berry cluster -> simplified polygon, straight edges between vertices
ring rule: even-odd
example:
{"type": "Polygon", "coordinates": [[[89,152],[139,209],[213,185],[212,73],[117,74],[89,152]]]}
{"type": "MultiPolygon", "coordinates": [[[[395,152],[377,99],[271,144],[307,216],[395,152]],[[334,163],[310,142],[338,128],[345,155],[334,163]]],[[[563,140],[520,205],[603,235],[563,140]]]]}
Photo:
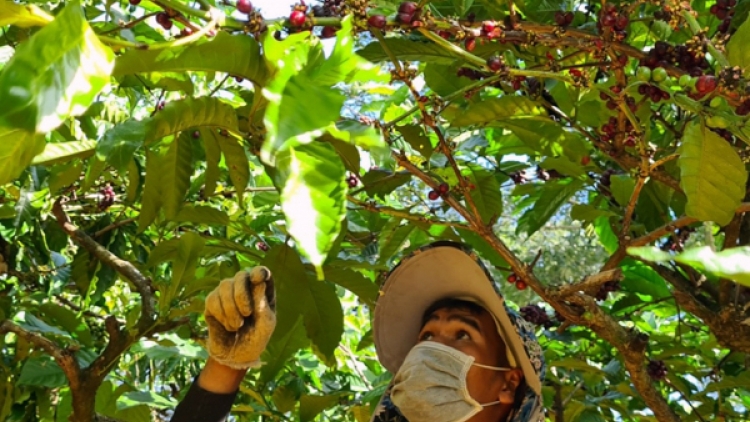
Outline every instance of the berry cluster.
{"type": "Polygon", "coordinates": [[[520,308],[520,313],[523,319],[534,324],[538,326],[543,326],[546,328],[550,328],[553,324],[546,311],[537,305],[532,304],[520,308]]]}
{"type": "Polygon", "coordinates": [[[647,367],[647,371],[650,377],[655,380],[661,380],[665,378],[668,372],[666,364],[661,360],[649,360],[647,367]]]}
{"type": "Polygon", "coordinates": [[[665,243],[661,247],[662,250],[669,251],[682,251],[686,242],[695,229],[691,227],[686,227],[678,229],[673,236],[669,237],[665,243]]]}
{"type": "Polygon", "coordinates": [[[346,179],[347,184],[349,188],[354,188],[358,185],[359,181],[357,177],[353,174],[349,174],[346,179]]]}
{"type": "MultiPolygon", "coordinates": [[[[717,0],[715,4],[710,7],[709,11],[718,18],[722,20],[727,20],[731,21],[731,17],[734,13],[733,7],[737,4],[737,0],[717,0]]],[[[720,32],[726,32],[725,30],[720,32]]]]}
{"type": "Polygon", "coordinates": [[[345,2],[344,0],[323,0],[322,4],[313,6],[312,9],[312,13],[314,17],[329,17],[338,16],[342,13],[345,2]]]}
{"type": "Polygon", "coordinates": [[[674,65],[686,71],[692,76],[697,77],[702,75],[705,69],[709,68],[710,64],[702,54],[698,54],[686,45],[671,46],[670,44],[664,41],[657,41],[654,46],[641,61],[641,65],[653,69],[674,65]]]}
{"type": "MultiPolygon", "coordinates": [[[[606,107],[610,110],[614,110],[618,108],[618,104],[614,97],[601,90],[599,95],[601,100],[606,101],[606,107]]],[[[632,112],[636,112],[637,106],[634,98],[626,95],[625,99],[626,103],[632,112]]],[[[618,85],[614,85],[610,87],[610,91],[614,94],[619,95],[622,91],[622,87],[618,85]]]]}
{"type": "Polygon", "coordinates": [[[428,193],[428,197],[429,199],[434,201],[447,194],[450,190],[450,189],[449,185],[445,183],[441,183],[438,187],[437,190],[432,190],[428,193]]]}
{"type": "Polygon", "coordinates": [[[267,243],[266,243],[262,241],[258,241],[255,245],[256,249],[266,252],[267,251],[270,249],[267,243]]]}
{"type": "Polygon", "coordinates": [[[559,26],[564,27],[569,26],[572,22],[574,18],[574,14],[572,12],[568,12],[556,11],[554,17],[555,23],[559,26]]]}
{"type": "Polygon", "coordinates": [[[397,21],[403,24],[409,25],[415,22],[420,20],[421,11],[416,3],[407,1],[401,3],[398,9],[397,21]]]}
{"type": "Polygon", "coordinates": [[[536,175],[539,180],[547,181],[551,179],[556,179],[561,178],[564,176],[555,169],[546,170],[539,166],[536,169],[536,175]]]}
{"type": "Polygon", "coordinates": [[[98,204],[99,211],[104,211],[110,207],[114,203],[115,197],[115,192],[108,182],[103,189],[99,192],[103,195],[98,204]]]}
{"type": "Polygon", "coordinates": [[[613,29],[618,37],[625,38],[625,30],[629,24],[629,20],[628,16],[622,13],[618,7],[611,3],[607,3],[604,7],[601,12],[600,18],[598,22],[598,26],[600,31],[605,28],[609,28],[613,29]]]}
{"type": "Polygon", "coordinates": [[[298,28],[304,26],[307,20],[306,11],[307,13],[307,6],[303,3],[292,6],[292,11],[289,17],[289,23],[293,26],[298,28]]]}
{"type": "Polygon", "coordinates": [[[508,176],[510,176],[511,180],[513,180],[514,184],[518,185],[519,184],[524,184],[527,180],[525,172],[526,171],[520,170],[512,173],[508,176]]]}
{"type": "MultiPolygon", "coordinates": [[[[616,117],[612,116],[601,128],[602,135],[600,135],[600,139],[604,142],[611,142],[614,138],[617,132],[618,121],[616,117]]],[[[635,146],[635,136],[633,133],[633,128],[632,124],[629,120],[625,120],[625,131],[628,135],[625,141],[625,145],[630,147],[635,146]]]]}
{"type": "Polygon", "coordinates": [[[468,68],[459,68],[457,71],[457,77],[465,77],[472,80],[480,80],[487,76],[481,71],[468,68]]]}
{"type": "Polygon", "coordinates": [[[662,100],[666,100],[670,98],[670,94],[666,91],[662,90],[657,86],[648,84],[639,85],[638,90],[639,94],[643,95],[650,98],[652,102],[657,103],[662,100]]]}
{"type": "Polygon", "coordinates": [[[620,290],[620,285],[619,281],[608,281],[601,286],[595,297],[598,301],[602,301],[607,299],[609,292],[615,292],[620,290]]]}
{"type": "Polygon", "coordinates": [[[172,19],[168,13],[164,12],[159,12],[155,17],[156,22],[166,30],[169,30],[173,27],[173,23],[172,19]]]}
{"type": "Polygon", "coordinates": [[[527,287],[527,283],[520,279],[520,278],[517,274],[513,273],[511,273],[507,278],[508,283],[515,284],[515,285],[518,290],[525,290],[527,287]]]}

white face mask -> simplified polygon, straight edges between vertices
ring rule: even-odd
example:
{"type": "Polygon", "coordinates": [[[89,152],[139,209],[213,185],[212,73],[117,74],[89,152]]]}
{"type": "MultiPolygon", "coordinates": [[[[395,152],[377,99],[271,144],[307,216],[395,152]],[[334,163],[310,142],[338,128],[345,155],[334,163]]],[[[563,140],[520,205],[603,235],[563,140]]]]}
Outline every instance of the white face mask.
{"type": "Polygon", "coordinates": [[[405,359],[394,379],[394,385],[391,391],[391,400],[399,409],[409,422],[464,422],[488,406],[498,404],[499,401],[481,404],[470,396],[466,382],[467,374],[472,365],[498,371],[508,371],[513,368],[492,367],[474,363],[474,358],[446,345],[430,341],[425,341],[414,346],[405,359]]]}

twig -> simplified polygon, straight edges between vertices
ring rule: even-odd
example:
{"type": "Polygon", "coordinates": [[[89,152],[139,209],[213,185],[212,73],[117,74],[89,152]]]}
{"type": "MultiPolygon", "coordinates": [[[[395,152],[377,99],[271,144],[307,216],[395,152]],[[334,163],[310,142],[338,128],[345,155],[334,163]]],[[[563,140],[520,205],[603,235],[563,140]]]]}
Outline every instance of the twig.
{"type": "Polygon", "coordinates": [[[352,203],[363,208],[360,209],[376,213],[380,213],[413,221],[421,222],[436,225],[440,225],[464,229],[471,229],[465,223],[449,221],[445,221],[437,219],[433,219],[427,216],[414,214],[405,211],[383,206],[376,206],[375,204],[368,202],[359,200],[352,196],[347,195],[347,199],[352,203]]]}
{"type": "Polygon", "coordinates": [[[372,386],[363,372],[359,368],[357,364],[358,362],[356,357],[349,348],[343,344],[339,344],[339,349],[343,351],[351,361],[351,366],[357,374],[359,378],[363,381],[366,387],[371,390],[372,386]]]}
{"type": "Polygon", "coordinates": [[[384,51],[388,56],[393,63],[395,67],[397,74],[400,75],[403,73],[403,70],[400,62],[394,53],[390,49],[387,44],[385,38],[382,33],[378,28],[371,28],[371,32],[376,38],[380,43],[384,51]]]}
{"type": "Polygon", "coordinates": [[[696,409],[695,409],[690,401],[685,395],[682,391],[669,381],[669,379],[664,380],[666,384],[671,386],[675,391],[677,391],[682,398],[688,405],[692,410],[693,413],[697,416],[700,421],[705,422],[705,420],[696,409]]]}
{"type": "Polygon", "coordinates": [[[101,33],[98,35],[105,35],[116,32],[122,30],[131,28],[135,26],[139,23],[149,18],[158,14],[160,12],[154,12],[148,13],[140,17],[126,23],[122,23],[118,25],[118,27],[101,33]]]}
{"type": "Polygon", "coordinates": [[[228,73],[211,91],[208,95],[208,97],[211,97],[217,93],[218,91],[228,79],[230,76],[228,73]]]}
{"type": "Polygon", "coordinates": [[[619,239],[622,242],[627,242],[628,237],[627,236],[635,209],[640,194],[648,178],[648,160],[645,156],[642,162],[642,167],[639,172],[634,189],[631,195],[630,199],[626,208],[619,239]]]}
{"type": "Polygon", "coordinates": [[[100,236],[107,232],[128,224],[135,222],[137,220],[134,218],[127,218],[129,219],[122,220],[111,224],[94,233],[93,237],[95,238],[100,236]]]}
{"type": "Polygon", "coordinates": [[[654,171],[659,167],[667,163],[668,162],[673,160],[679,158],[679,154],[672,154],[656,161],[652,164],[651,165],[649,169],[649,173],[653,172],[654,171]]]}
{"type": "Polygon", "coordinates": [[[603,284],[610,281],[621,280],[623,277],[622,269],[616,269],[600,272],[587,277],[580,282],[559,287],[551,291],[552,294],[562,298],[569,296],[577,292],[586,292],[593,291],[603,284]]]}
{"type": "Polygon", "coordinates": [[[532,261],[529,265],[529,269],[531,270],[535,267],[542,255],[543,251],[542,249],[539,249],[537,253],[532,261]]]}
{"type": "Polygon", "coordinates": [[[565,407],[572,399],[574,395],[583,385],[583,381],[581,381],[575,385],[574,388],[563,401],[562,403],[562,407],[565,408],[565,407]]]}

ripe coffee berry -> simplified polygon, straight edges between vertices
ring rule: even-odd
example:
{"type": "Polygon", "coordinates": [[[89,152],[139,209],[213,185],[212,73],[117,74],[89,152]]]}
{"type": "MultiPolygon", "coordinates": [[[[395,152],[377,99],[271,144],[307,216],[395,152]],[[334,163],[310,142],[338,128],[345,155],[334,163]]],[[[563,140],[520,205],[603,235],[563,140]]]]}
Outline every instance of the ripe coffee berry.
{"type": "Polygon", "coordinates": [[[474,50],[476,46],[476,39],[474,38],[467,38],[465,41],[465,49],[470,52],[474,50]]]}
{"type": "Polygon", "coordinates": [[[141,0],[129,0],[129,3],[134,6],[138,6],[136,5],[140,4],[141,0]]]}
{"type": "Polygon", "coordinates": [[[441,194],[445,194],[449,192],[450,188],[448,184],[444,183],[443,183],[438,186],[438,192],[441,194]]]}
{"type": "Polygon", "coordinates": [[[172,28],[173,24],[172,20],[168,14],[164,12],[161,12],[157,14],[155,18],[157,23],[159,23],[164,29],[168,30],[172,28]]]}
{"type": "Polygon", "coordinates": [[[437,191],[433,190],[432,190],[428,193],[428,197],[429,199],[434,201],[439,199],[440,195],[437,191]]]}
{"type": "Polygon", "coordinates": [[[501,59],[498,57],[492,57],[487,60],[487,65],[491,70],[495,71],[499,71],[503,67],[503,63],[501,59]]]}
{"type": "Polygon", "coordinates": [[[305,13],[299,10],[292,11],[289,17],[290,24],[293,26],[300,27],[304,25],[306,20],[306,18],[305,13]]]}
{"type": "Polygon", "coordinates": [[[520,290],[524,290],[527,288],[527,284],[523,281],[520,280],[515,283],[517,289],[520,290]]]}
{"type": "Polygon", "coordinates": [[[257,249],[264,251],[268,251],[269,249],[269,247],[266,243],[262,241],[258,241],[255,245],[257,249]]]}
{"type": "Polygon", "coordinates": [[[196,139],[200,138],[200,131],[197,131],[197,130],[193,132],[192,136],[196,139]]]}
{"type": "Polygon", "coordinates": [[[398,22],[405,24],[411,24],[412,20],[413,20],[414,16],[413,14],[403,13],[399,13],[398,12],[397,17],[398,22]]]}
{"type": "Polygon", "coordinates": [[[387,22],[386,17],[382,15],[372,15],[374,16],[370,16],[368,20],[368,24],[373,27],[380,29],[382,29],[386,26],[387,22]]]}
{"type": "Polygon", "coordinates": [[[336,28],[328,26],[327,26],[325,27],[324,27],[321,33],[321,38],[325,39],[335,37],[337,30],[336,28]]]}
{"type": "Polygon", "coordinates": [[[706,94],[711,92],[715,90],[717,86],[717,82],[715,77],[711,75],[703,75],[697,78],[695,87],[699,94],[706,94]]]}
{"type": "Polygon", "coordinates": [[[238,11],[245,14],[249,14],[252,12],[253,8],[252,3],[248,0],[237,0],[236,7],[238,11]]]}
{"type": "Polygon", "coordinates": [[[409,14],[413,15],[417,10],[418,7],[416,3],[407,1],[402,3],[401,3],[398,10],[399,13],[409,14]]]}
{"type": "Polygon", "coordinates": [[[512,273],[507,277],[507,281],[512,284],[518,282],[519,280],[518,276],[514,273],[512,273]]]}
{"type": "Polygon", "coordinates": [[[591,157],[589,156],[583,156],[581,160],[581,164],[585,166],[589,164],[591,160],[591,157]]]}
{"type": "Polygon", "coordinates": [[[496,27],[496,23],[493,21],[484,21],[482,27],[483,31],[487,34],[493,33],[496,27]]]}

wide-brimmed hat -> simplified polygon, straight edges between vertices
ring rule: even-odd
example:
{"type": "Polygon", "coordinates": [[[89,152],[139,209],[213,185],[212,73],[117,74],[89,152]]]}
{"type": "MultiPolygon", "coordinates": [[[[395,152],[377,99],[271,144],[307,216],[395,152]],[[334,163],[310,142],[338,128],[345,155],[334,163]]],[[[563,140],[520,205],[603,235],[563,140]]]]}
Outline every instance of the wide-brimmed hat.
{"type": "Polygon", "coordinates": [[[489,272],[476,254],[467,245],[449,241],[438,241],[417,250],[400,261],[386,276],[375,310],[373,328],[374,341],[379,360],[386,369],[395,374],[412,348],[416,344],[425,311],[433,304],[441,299],[452,298],[474,301],[488,311],[494,317],[499,334],[506,344],[510,365],[522,369],[527,387],[524,401],[513,419],[519,421],[536,421],[543,412],[541,404],[541,390],[545,369],[541,348],[534,333],[534,327],[509,308],[489,272]],[[523,415],[522,420],[516,417],[523,415]]]}

